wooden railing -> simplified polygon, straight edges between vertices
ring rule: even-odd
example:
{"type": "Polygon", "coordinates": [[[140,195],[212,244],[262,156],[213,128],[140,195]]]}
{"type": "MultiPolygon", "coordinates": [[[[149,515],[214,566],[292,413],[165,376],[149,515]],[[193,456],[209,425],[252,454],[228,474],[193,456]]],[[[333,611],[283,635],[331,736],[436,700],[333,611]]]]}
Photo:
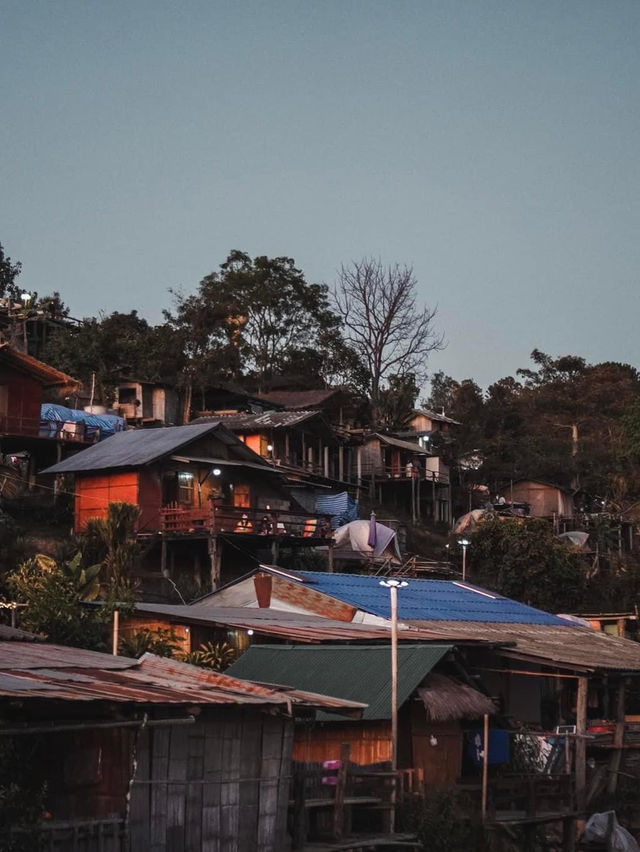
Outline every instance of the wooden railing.
{"type": "Polygon", "coordinates": [[[162,532],[167,533],[192,533],[201,531],[269,536],[330,539],[332,535],[330,516],[313,513],[302,514],[298,512],[242,507],[236,507],[215,505],[211,507],[185,508],[175,505],[171,505],[161,509],[162,532]]]}

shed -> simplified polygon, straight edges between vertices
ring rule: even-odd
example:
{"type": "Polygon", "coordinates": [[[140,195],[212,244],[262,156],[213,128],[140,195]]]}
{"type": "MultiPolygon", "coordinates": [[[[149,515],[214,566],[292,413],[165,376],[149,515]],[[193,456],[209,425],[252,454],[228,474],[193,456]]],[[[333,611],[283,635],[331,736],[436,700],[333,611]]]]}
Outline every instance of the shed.
{"type": "MultiPolygon", "coordinates": [[[[351,759],[360,765],[388,761],[391,755],[391,691],[389,647],[382,645],[272,646],[255,644],[228,671],[235,676],[259,679],[267,683],[281,683],[301,689],[328,691],[334,695],[367,704],[360,722],[349,722],[320,712],[317,723],[296,725],[293,759],[304,762],[319,762],[339,758],[341,743],[349,742],[351,759]]],[[[424,770],[426,783],[434,785],[450,785],[460,776],[463,738],[460,720],[495,712],[495,705],[482,693],[456,681],[451,675],[433,673],[433,669],[444,661],[453,649],[452,645],[431,643],[418,645],[404,644],[398,648],[399,767],[424,770]],[[432,746],[430,737],[436,737],[438,744],[432,746]]]]}
{"type": "Polygon", "coordinates": [[[550,517],[554,515],[561,517],[573,517],[575,510],[572,493],[567,489],[556,484],[538,480],[523,479],[514,482],[505,490],[505,495],[511,503],[527,503],[530,507],[530,513],[532,517],[550,517]]]}
{"type": "MultiPolygon", "coordinates": [[[[314,713],[316,707],[359,713],[363,706],[345,701],[282,688],[271,688],[148,654],[139,661],[61,646],[19,641],[0,641],[0,736],[29,743],[33,777],[47,782],[47,810],[52,816],[42,828],[45,848],[61,851],[80,847],[86,852],[136,852],[140,850],[199,852],[204,849],[234,849],[240,852],[278,852],[287,846],[286,824],[293,726],[291,715],[314,713]]],[[[15,839],[20,833],[10,829],[8,834],[15,839]]]]}

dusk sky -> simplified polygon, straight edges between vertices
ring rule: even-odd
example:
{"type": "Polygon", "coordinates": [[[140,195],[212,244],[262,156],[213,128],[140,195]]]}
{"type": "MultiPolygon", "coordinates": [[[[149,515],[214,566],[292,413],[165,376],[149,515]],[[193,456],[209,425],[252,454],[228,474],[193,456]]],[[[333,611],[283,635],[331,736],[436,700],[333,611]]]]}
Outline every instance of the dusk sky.
{"type": "Polygon", "coordinates": [[[501,0],[442,0],[341,0],[230,2],[183,0],[0,0],[0,241],[12,259],[23,261],[22,287],[44,294],[58,289],[76,316],[135,308],[153,322],[170,303],[169,287],[190,291],[236,247],[249,253],[293,256],[310,281],[332,282],[340,264],[365,255],[413,265],[424,300],[439,307],[437,324],[449,343],[430,363],[459,379],[471,376],[484,385],[527,364],[531,349],[639,364],[638,346],[640,310],[640,132],[640,3],[636,0],[501,0]]]}

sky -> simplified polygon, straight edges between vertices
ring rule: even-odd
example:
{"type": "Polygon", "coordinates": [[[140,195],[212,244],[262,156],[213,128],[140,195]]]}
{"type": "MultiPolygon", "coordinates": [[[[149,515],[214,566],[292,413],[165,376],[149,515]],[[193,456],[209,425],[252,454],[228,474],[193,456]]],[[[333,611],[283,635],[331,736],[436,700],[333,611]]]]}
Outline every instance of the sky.
{"type": "Polygon", "coordinates": [[[438,309],[436,324],[449,343],[429,364],[459,379],[473,377],[483,386],[526,365],[533,347],[555,354],[579,354],[591,361],[616,360],[639,366],[640,177],[639,166],[640,3],[635,0],[385,0],[259,0],[108,0],[0,0],[0,240],[7,254],[23,263],[21,286],[42,295],[58,289],[76,317],[135,309],[154,323],[171,303],[170,287],[188,293],[236,247],[253,255],[292,256],[310,281],[332,283],[341,265],[365,256],[413,266],[422,300],[438,309]]]}

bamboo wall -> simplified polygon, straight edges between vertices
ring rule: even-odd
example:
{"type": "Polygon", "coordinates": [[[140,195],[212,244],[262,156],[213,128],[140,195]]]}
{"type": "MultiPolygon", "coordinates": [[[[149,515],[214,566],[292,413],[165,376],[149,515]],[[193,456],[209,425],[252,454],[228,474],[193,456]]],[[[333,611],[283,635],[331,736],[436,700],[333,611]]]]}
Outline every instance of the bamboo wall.
{"type": "Polygon", "coordinates": [[[151,849],[155,852],[167,852],[178,849],[182,852],[278,852],[286,848],[286,824],[291,768],[292,722],[278,716],[271,716],[248,708],[234,707],[206,712],[193,725],[151,728],[140,733],[137,751],[137,770],[131,789],[129,852],[151,849]]]}

